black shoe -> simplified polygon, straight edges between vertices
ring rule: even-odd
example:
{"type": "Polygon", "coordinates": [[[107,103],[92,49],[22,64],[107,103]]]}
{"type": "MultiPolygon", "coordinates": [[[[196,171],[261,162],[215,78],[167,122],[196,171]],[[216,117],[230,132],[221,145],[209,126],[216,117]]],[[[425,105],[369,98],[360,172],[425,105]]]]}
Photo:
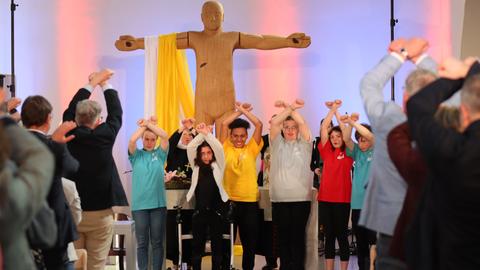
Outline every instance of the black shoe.
{"type": "Polygon", "coordinates": [[[273,269],[277,268],[277,266],[267,265],[269,264],[265,265],[266,266],[262,267],[262,270],[275,270],[273,269]]]}

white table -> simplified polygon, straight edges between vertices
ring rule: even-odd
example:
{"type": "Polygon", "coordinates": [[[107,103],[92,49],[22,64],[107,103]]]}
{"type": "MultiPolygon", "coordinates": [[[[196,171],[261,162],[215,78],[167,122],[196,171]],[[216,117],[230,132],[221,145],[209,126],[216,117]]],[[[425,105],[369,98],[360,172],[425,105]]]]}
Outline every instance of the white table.
{"type": "Polygon", "coordinates": [[[183,210],[194,209],[194,198],[191,199],[188,203],[186,199],[186,194],[188,193],[188,189],[167,189],[166,192],[166,197],[167,209],[169,210],[173,210],[175,206],[181,206],[183,210]]]}
{"type": "Polygon", "coordinates": [[[127,266],[125,270],[136,270],[136,246],[135,227],[135,223],[132,219],[127,221],[114,221],[113,234],[124,235],[125,237],[126,261],[127,266]]]}

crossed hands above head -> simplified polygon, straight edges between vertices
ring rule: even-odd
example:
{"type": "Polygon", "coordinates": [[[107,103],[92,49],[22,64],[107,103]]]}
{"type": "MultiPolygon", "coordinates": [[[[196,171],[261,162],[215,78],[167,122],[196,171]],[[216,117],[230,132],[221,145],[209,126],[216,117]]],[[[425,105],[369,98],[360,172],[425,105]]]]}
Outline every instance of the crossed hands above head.
{"type": "Polygon", "coordinates": [[[158,123],[158,120],[156,116],[151,116],[148,121],[152,124],[155,125],[159,124],[158,123]]]}
{"type": "Polygon", "coordinates": [[[451,57],[445,59],[439,66],[438,74],[441,77],[454,80],[464,78],[467,74],[471,67],[479,59],[474,57],[467,57],[464,61],[451,57]]]}
{"type": "Polygon", "coordinates": [[[10,111],[13,109],[17,108],[21,103],[22,101],[21,99],[16,97],[13,97],[7,101],[7,110],[10,111]]]}
{"type": "Polygon", "coordinates": [[[326,107],[331,110],[336,110],[341,107],[342,103],[342,101],[338,99],[337,99],[333,101],[329,101],[325,102],[326,107]]]}
{"type": "Polygon", "coordinates": [[[304,100],[300,99],[296,99],[290,106],[293,110],[299,109],[304,107],[305,103],[304,100]]]}
{"type": "Polygon", "coordinates": [[[149,125],[147,124],[157,125],[157,123],[158,121],[156,116],[151,116],[150,118],[146,119],[140,119],[137,121],[137,125],[140,127],[145,127],[145,128],[149,125]]]}
{"type": "Polygon", "coordinates": [[[416,62],[420,56],[426,52],[429,46],[428,42],[424,39],[417,37],[412,38],[408,39],[403,38],[399,38],[391,42],[388,48],[388,52],[395,52],[405,59],[411,60],[412,62],[416,62]]]}
{"type": "Polygon", "coordinates": [[[274,106],[278,108],[286,108],[290,105],[285,102],[286,101],[281,100],[277,100],[276,102],[275,100],[274,106]]]}
{"type": "Polygon", "coordinates": [[[206,123],[201,123],[196,126],[196,131],[202,134],[207,135],[212,132],[213,126],[209,125],[204,124],[206,123]]]}
{"type": "Polygon", "coordinates": [[[194,127],[194,125],[196,121],[194,118],[186,118],[181,121],[182,127],[184,129],[192,129],[190,128],[194,127]]]}
{"type": "Polygon", "coordinates": [[[98,85],[102,86],[113,76],[114,72],[113,70],[109,69],[103,69],[103,70],[96,72],[91,73],[88,78],[89,80],[89,84],[94,87],[95,87],[98,85]]]}
{"type": "Polygon", "coordinates": [[[236,102],[235,103],[235,109],[241,113],[244,114],[253,110],[253,106],[249,103],[243,103],[238,101],[236,102]]]}
{"type": "Polygon", "coordinates": [[[349,124],[356,122],[359,120],[359,114],[357,113],[352,113],[351,115],[345,114],[340,116],[340,120],[342,123],[349,124]]]}
{"type": "Polygon", "coordinates": [[[67,121],[65,122],[64,122],[55,130],[51,136],[51,139],[56,142],[61,143],[66,143],[74,139],[76,137],[73,135],[66,136],[66,134],[78,126],[77,125],[74,121],[67,121]]]}
{"type": "Polygon", "coordinates": [[[290,107],[293,110],[299,109],[303,107],[305,103],[304,100],[300,99],[296,99],[290,104],[282,100],[277,100],[274,104],[275,107],[280,108],[286,108],[290,107]]]}

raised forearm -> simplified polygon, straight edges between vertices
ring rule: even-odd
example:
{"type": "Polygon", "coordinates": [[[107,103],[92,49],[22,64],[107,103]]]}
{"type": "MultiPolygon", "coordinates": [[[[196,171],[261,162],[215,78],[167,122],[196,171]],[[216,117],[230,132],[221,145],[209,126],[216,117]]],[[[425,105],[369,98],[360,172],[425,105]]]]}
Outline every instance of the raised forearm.
{"type": "Polygon", "coordinates": [[[336,110],[334,109],[330,109],[323,121],[321,125],[320,136],[321,134],[321,144],[324,145],[328,140],[328,129],[331,123],[336,110]]]}
{"type": "Polygon", "coordinates": [[[342,130],[343,139],[345,143],[346,146],[351,150],[353,150],[354,146],[354,143],[351,136],[352,136],[352,125],[351,123],[348,125],[343,125],[344,127],[342,130]]]}
{"type": "Polygon", "coordinates": [[[360,135],[373,143],[374,139],[374,134],[369,130],[365,127],[359,123],[357,122],[352,122],[353,127],[357,130],[360,135]]]}
{"type": "Polygon", "coordinates": [[[137,140],[141,137],[146,129],[146,127],[139,127],[131,136],[128,143],[128,150],[130,154],[133,154],[135,151],[137,146],[136,145],[137,140]]]}
{"type": "Polygon", "coordinates": [[[237,111],[236,111],[227,116],[226,119],[222,122],[220,132],[220,142],[223,143],[227,138],[229,136],[228,127],[233,121],[241,115],[241,112],[237,111]]]}
{"type": "Polygon", "coordinates": [[[298,125],[299,126],[299,130],[301,137],[307,141],[310,141],[311,139],[310,130],[306,122],[301,114],[300,114],[295,110],[293,110],[291,114],[292,117],[298,125]]]}
{"type": "Polygon", "coordinates": [[[159,136],[161,140],[165,140],[168,141],[168,134],[161,128],[151,123],[147,123],[146,127],[158,136],[159,136]]]}

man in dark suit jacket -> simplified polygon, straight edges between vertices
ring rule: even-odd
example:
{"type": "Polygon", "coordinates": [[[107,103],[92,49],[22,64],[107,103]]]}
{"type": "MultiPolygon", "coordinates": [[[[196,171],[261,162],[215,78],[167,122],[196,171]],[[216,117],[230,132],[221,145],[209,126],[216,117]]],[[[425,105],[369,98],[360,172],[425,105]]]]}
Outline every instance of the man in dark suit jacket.
{"type": "Polygon", "coordinates": [[[113,72],[109,70],[103,70],[90,75],[88,84],[76,93],[63,115],[63,121],[74,121],[79,125],[68,134],[76,136],[74,140],[68,142],[68,147],[73,156],[80,162],[79,170],[70,178],[76,183],[82,203],[82,221],[77,228],[81,238],[74,243],[77,248],[86,248],[88,253],[88,270],[103,269],[108,253],[113,233],[113,215],[112,206],[129,206],[112,154],[113,145],[122,123],[122,108],[117,93],[107,81],[112,76],[113,72]],[[101,123],[101,106],[96,102],[89,99],[91,93],[98,84],[103,90],[108,114],[105,122],[101,123]]]}
{"type": "Polygon", "coordinates": [[[429,220],[425,219],[431,226],[417,233],[417,237],[411,239],[410,245],[407,249],[407,260],[411,269],[480,269],[480,247],[477,242],[480,237],[480,217],[479,213],[480,197],[480,124],[480,64],[477,60],[469,59],[463,62],[453,59],[448,59],[440,66],[439,73],[442,78],[430,84],[408,101],[407,106],[408,120],[413,138],[416,142],[424,158],[431,173],[431,177],[428,182],[424,200],[419,211],[429,214],[429,220]],[[441,102],[447,99],[461,89],[461,103],[460,107],[463,133],[459,133],[443,126],[434,120],[434,114],[441,102]],[[431,234],[433,242],[427,249],[421,241],[425,237],[425,233],[431,234]],[[422,253],[419,247],[423,248],[428,253],[422,253]],[[432,257],[427,258],[425,254],[432,257]]]}
{"type": "Polygon", "coordinates": [[[32,132],[32,134],[45,144],[54,156],[55,160],[55,169],[51,188],[47,197],[47,201],[50,207],[55,213],[56,222],[58,230],[57,240],[54,246],[50,249],[42,251],[47,269],[64,269],[68,262],[67,253],[67,244],[78,238],[72,216],[64,195],[61,177],[67,177],[78,169],[78,161],[72,157],[66,146],[66,142],[74,138],[73,136],[65,137],[65,134],[76,126],[74,122],[66,122],[57,128],[51,137],[46,136],[50,129],[52,117],[52,106],[43,96],[30,96],[23,103],[21,114],[23,125],[32,132]]]}

